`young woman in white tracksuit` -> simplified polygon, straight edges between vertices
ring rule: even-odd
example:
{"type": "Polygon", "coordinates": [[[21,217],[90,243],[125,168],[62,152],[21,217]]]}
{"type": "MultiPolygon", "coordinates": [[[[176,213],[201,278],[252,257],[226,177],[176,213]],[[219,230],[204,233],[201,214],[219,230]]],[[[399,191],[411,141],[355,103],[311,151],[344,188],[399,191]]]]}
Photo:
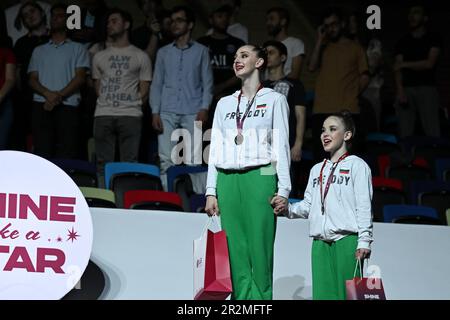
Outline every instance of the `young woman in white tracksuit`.
{"type": "Polygon", "coordinates": [[[264,69],[267,59],[267,54],[263,48],[247,45],[238,49],[234,63],[235,75],[242,80],[242,89],[231,95],[223,98],[218,102],[213,121],[208,168],[206,212],[210,215],[220,214],[222,225],[227,234],[233,289],[232,299],[272,299],[273,263],[273,253],[276,225],[276,218],[271,200],[286,206],[291,187],[289,170],[290,160],[289,131],[288,121],[289,109],[285,96],[261,85],[260,74],[264,69]]]}
{"type": "MultiPolygon", "coordinates": [[[[371,172],[369,167],[363,159],[349,154],[350,143],[355,133],[355,127],[350,114],[345,112],[328,117],[324,122],[321,137],[324,150],[330,154],[330,160],[326,159],[312,168],[303,201],[289,206],[288,218],[308,218],[310,222],[310,235],[313,239],[312,250],[312,271],[313,299],[323,299],[342,300],[346,299],[345,281],[353,278],[357,258],[363,260],[370,256],[370,247],[373,240],[372,233],[372,216],[371,212],[372,184],[371,172]]],[[[277,213],[287,209],[281,205],[276,205],[275,209],[277,213]]]]}

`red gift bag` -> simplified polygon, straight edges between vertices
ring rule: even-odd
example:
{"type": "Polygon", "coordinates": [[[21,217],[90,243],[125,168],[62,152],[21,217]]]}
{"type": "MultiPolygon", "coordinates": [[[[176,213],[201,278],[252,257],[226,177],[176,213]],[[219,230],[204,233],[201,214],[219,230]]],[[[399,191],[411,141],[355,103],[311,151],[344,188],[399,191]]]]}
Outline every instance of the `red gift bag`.
{"type": "Polygon", "coordinates": [[[353,280],[346,280],[346,300],[386,300],[385,294],[382,281],[380,278],[370,277],[368,278],[363,276],[362,268],[360,259],[357,259],[353,280]],[[356,276],[356,271],[359,264],[360,268],[360,274],[362,278],[356,276]]]}
{"type": "Polygon", "coordinates": [[[214,219],[218,218],[210,218],[200,239],[194,240],[194,300],[225,300],[232,292],[232,287],[227,240],[225,231],[214,232],[208,229],[210,222],[214,219]]]}

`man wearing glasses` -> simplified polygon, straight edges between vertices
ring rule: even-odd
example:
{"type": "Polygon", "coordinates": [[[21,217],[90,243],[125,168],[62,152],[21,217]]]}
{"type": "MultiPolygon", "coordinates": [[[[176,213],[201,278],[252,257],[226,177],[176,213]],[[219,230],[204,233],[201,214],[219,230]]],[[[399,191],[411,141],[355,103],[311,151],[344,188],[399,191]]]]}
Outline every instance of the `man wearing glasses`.
{"type": "Polygon", "coordinates": [[[213,97],[213,77],[208,48],[191,39],[191,33],[195,23],[195,16],[190,8],[183,6],[177,6],[172,10],[171,19],[171,31],[174,38],[174,42],[163,47],[157,52],[154,77],[151,87],[150,104],[152,111],[152,126],[159,133],[158,140],[158,151],[160,160],[161,178],[165,190],[166,172],[169,167],[175,164],[202,164],[202,143],[194,143],[194,131],[196,120],[204,124],[208,118],[208,111],[213,97]],[[175,136],[176,141],[172,141],[172,135],[173,131],[180,128],[185,129],[189,132],[190,139],[183,137],[183,143],[190,142],[184,145],[182,160],[172,159],[171,154],[180,135],[175,136]]]}
{"type": "MultiPolygon", "coordinates": [[[[355,138],[355,151],[358,152],[358,146],[364,137],[364,127],[361,123],[358,96],[367,86],[369,81],[368,66],[365,52],[361,45],[351,40],[345,36],[345,25],[342,13],[336,8],[331,8],[323,14],[322,25],[318,28],[317,41],[308,66],[310,72],[319,71],[315,88],[315,97],[313,109],[312,130],[312,136],[320,136],[323,122],[329,115],[345,109],[351,112],[359,134],[355,138]]],[[[313,145],[314,156],[318,161],[324,158],[323,150],[321,142],[318,138],[313,145]]]]}

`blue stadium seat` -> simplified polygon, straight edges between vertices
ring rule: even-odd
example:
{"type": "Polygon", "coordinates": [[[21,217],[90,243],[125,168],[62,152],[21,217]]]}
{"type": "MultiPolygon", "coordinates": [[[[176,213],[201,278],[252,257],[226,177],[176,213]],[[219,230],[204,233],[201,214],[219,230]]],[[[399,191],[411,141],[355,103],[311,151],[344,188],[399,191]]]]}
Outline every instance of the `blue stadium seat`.
{"type": "Polygon", "coordinates": [[[450,170],[450,158],[440,158],[436,159],[435,163],[436,179],[439,181],[445,181],[445,172],[449,170],[450,170]]]}
{"type": "Polygon", "coordinates": [[[57,158],[49,160],[67,173],[72,179],[79,187],[97,187],[97,179],[96,168],[95,164],[82,160],[70,159],[66,159],[57,158]]]}
{"type": "Polygon", "coordinates": [[[388,143],[393,144],[397,144],[398,142],[396,135],[378,132],[372,132],[374,133],[369,133],[366,137],[366,141],[379,141],[388,143]]]}
{"type": "Polygon", "coordinates": [[[428,180],[430,181],[412,181],[410,185],[410,196],[411,196],[410,200],[412,204],[419,204],[419,199],[421,194],[428,193],[446,191],[450,192],[450,183],[446,182],[438,181],[432,181],[428,180]]]}
{"type": "Polygon", "coordinates": [[[384,205],[383,212],[384,222],[395,222],[396,219],[406,217],[425,217],[434,219],[439,220],[439,216],[437,212],[434,208],[424,206],[406,205],[384,205]]]}
{"type": "Polygon", "coordinates": [[[154,165],[137,163],[123,162],[111,162],[105,164],[105,184],[106,188],[110,189],[111,177],[116,174],[125,173],[142,173],[152,175],[156,177],[160,177],[160,168],[154,165]]]}
{"type": "Polygon", "coordinates": [[[205,166],[171,166],[167,171],[167,188],[169,192],[174,192],[174,182],[177,177],[183,175],[194,173],[207,172],[208,168],[205,166]]]}
{"type": "Polygon", "coordinates": [[[205,211],[206,202],[206,198],[205,195],[201,194],[193,194],[190,198],[191,211],[193,212],[204,213],[205,211]]]}

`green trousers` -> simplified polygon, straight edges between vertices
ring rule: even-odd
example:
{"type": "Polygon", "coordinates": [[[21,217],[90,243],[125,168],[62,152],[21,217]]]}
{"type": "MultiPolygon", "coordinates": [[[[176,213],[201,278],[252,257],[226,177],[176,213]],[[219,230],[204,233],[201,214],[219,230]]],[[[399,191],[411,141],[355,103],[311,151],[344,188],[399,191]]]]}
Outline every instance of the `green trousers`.
{"type": "MultiPolygon", "coordinates": [[[[312,272],[313,300],[346,300],[346,294],[345,281],[353,279],[356,263],[355,254],[357,246],[357,235],[349,235],[335,242],[327,242],[320,240],[313,240],[312,249],[312,272]]],[[[359,270],[357,270],[356,276],[360,276],[359,270]]]]}
{"type": "Polygon", "coordinates": [[[243,172],[231,171],[219,171],[217,181],[217,195],[222,227],[226,231],[228,242],[233,289],[232,299],[247,300],[272,300],[273,264],[273,254],[276,226],[276,217],[270,204],[270,200],[273,196],[276,190],[277,181],[275,173],[271,166],[264,167],[243,172]]]}

